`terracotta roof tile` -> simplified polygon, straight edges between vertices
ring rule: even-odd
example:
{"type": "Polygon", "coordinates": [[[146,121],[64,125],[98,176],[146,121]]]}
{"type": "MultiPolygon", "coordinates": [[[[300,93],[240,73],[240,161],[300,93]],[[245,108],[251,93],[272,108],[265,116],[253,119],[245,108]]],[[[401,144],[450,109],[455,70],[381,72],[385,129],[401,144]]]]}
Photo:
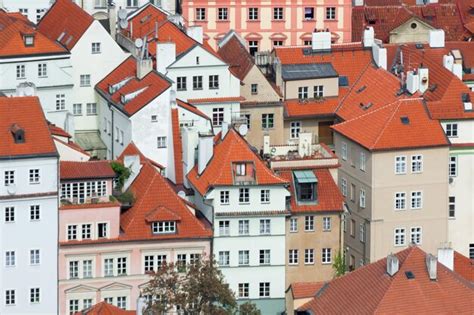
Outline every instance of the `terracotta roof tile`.
{"type": "Polygon", "coordinates": [[[155,166],[161,169],[165,169],[166,168],[162,165],[150,159],[143,155],[143,154],[136,146],[132,140],[122,152],[120,156],[116,159],[123,163],[125,156],[130,155],[138,155],[140,158],[140,164],[144,164],[145,162],[149,162],[153,164],[155,166]]]}
{"type": "Polygon", "coordinates": [[[292,296],[293,294],[293,299],[299,299],[312,297],[324,286],[324,282],[296,282],[291,284],[292,296]]]}
{"type": "Polygon", "coordinates": [[[151,210],[148,214],[145,215],[145,218],[146,222],[151,222],[170,221],[180,221],[181,219],[182,218],[171,210],[163,206],[160,206],[155,209],[151,210]]]}
{"type": "Polygon", "coordinates": [[[226,41],[224,45],[219,48],[217,52],[222,59],[229,65],[229,70],[239,79],[243,81],[251,69],[254,65],[253,59],[246,48],[237,37],[237,35],[228,35],[232,36],[226,41]]]}
{"type": "Polygon", "coordinates": [[[191,99],[186,100],[191,104],[211,103],[215,103],[234,102],[240,102],[245,100],[245,98],[243,97],[211,97],[207,98],[203,98],[191,99]]]}
{"type": "Polygon", "coordinates": [[[0,97],[0,139],[0,158],[25,156],[34,155],[44,155],[57,156],[57,152],[44,115],[39,99],[36,97],[0,97]],[[14,125],[24,130],[24,143],[15,143],[11,128],[14,125]]]}
{"type": "Polygon", "coordinates": [[[474,259],[470,259],[456,251],[454,251],[454,272],[455,272],[468,281],[474,283],[474,259]]]}
{"type": "Polygon", "coordinates": [[[63,129],[49,122],[48,121],[48,126],[50,131],[53,136],[58,136],[68,138],[72,138],[72,136],[63,129]]]}
{"type": "Polygon", "coordinates": [[[108,202],[91,203],[75,204],[64,204],[60,206],[60,210],[77,210],[91,208],[114,208],[119,207],[122,205],[117,201],[112,201],[108,202]]]}
{"type": "Polygon", "coordinates": [[[54,138],[55,143],[56,141],[72,149],[90,157],[90,154],[86,151],[82,149],[79,145],[74,142],[70,141],[66,142],[60,139],[56,138],[54,138]]]}
{"type": "Polygon", "coordinates": [[[39,30],[42,32],[52,40],[57,41],[70,50],[71,50],[94,21],[93,17],[91,16],[71,0],[57,0],[42,18],[38,26],[39,30]]]}
{"type": "Polygon", "coordinates": [[[96,179],[103,178],[114,178],[116,175],[114,171],[110,165],[110,161],[104,160],[100,161],[88,161],[84,162],[68,161],[60,161],[60,179],[63,180],[96,179]]]}
{"type": "Polygon", "coordinates": [[[101,302],[97,304],[96,304],[90,308],[80,311],[75,313],[75,315],[132,315],[136,314],[136,311],[130,311],[132,310],[127,311],[105,302],[101,302]]]}
{"type": "Polygon", "coordinates": [[[196,107],[188,103],[181,100],[177,99],[177,103],[178,107],[180,107],[195,114],[204,118],[208,120],[210,120],[210,118],[196,107]]]}
{"type": "Polygon", "coordinates": [[[171,109],[172,128],[173,144],[174,161],[175,171],[175,185],[179,185],[183,184],[184,179],[183,164],[183,159],[182,144],[180,126],[179,121],[178,108],[173,108],[175,109],[171,109]]]}

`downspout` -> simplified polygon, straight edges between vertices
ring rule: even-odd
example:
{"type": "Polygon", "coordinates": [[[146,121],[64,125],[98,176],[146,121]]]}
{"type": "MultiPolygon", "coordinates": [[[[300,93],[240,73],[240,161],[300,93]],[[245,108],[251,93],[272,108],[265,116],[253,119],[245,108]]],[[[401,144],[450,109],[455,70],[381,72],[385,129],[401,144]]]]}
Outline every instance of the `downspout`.
{"type": "Polygon", "coordinates": [[[109,109],[111,113],[111,160],[115,159],[114,158],[114,113],[111,106],[111,103],[108,103],[109,109]]]}
{"type": "Polygon", "coordinates": [[[203,197],[203,203],[211,208],[212,220],[211,224],[212,228],[212,236],[210,242],[210,256],[209,254],[210,259],[214,260],[214,256],[213,252],[214,246],[213,248],[214,234],[214,226],[215,228],[214,219],[214,206],[211,204],[209,204],[205,201],[208,200],[203,197]]]}

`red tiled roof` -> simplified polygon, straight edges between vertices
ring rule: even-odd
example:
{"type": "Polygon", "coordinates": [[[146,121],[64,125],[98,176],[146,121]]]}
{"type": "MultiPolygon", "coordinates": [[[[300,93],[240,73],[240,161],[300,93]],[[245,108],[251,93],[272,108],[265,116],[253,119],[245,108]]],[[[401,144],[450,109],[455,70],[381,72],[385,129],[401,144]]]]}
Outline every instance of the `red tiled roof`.
{"type": "Polygon", "coordinates": [[[246,48],[237,37],[237,35],[227,35],[231,37],[226,41],[224,45],[219,47],[218,53],[221,58],[229,65],[229,70],[239,79],[243,81],[251,69],[254,65],[253,59],[246,48]]]}
{"type": "Polygon", "coordinates": [[[235,102],[240,102],[245,100],[245,98],[243,97],[210,97],[208,98],[188,99],[188,102],[192,104],[211,103],[216,103],[235,102]]]}
{"type": "Polygon", "coordinates": [[[291,289],[293,297],[293,299],[299,299],[312,297],[324,286],[324,282],[296,282],[291,284],[291,289]]]}
{"type": "Polygon", "coordinates": [[[255,167],[256,181],[257,185],[284,185],[289,183],[276,175],[265,164],[250,148],[248,143],[232,128],[230,128],[223,140],[218,142],[214,147],[213,155],[207,166],[201,175],[198,174],[197,164],[188,174],[187,178],[196,190],[203,196],[212,186],[233,186],[232,162],[252,161],[255,167]]]}
{"type": "Polygon", "coordinates": [[[84,150],[77,144],[71,141],[67,142],[61,140],[57,138],[54,138],[54,141],[56,141],[68,147],[81,153],[90,157],[90,154],[84,150]]]}
{"type": "Polygon", "coordinates": [[[192,213],[184,201],[177,195],[168,182],[149,162],[145,162],[130,188],[134,195],[136,200],[133,206],[121,215],[120,225],[123,232],[120,240],[171,239],[194,238],[210,238],[212,235],[212,230],[192,213]],[[157,215],[161,216],[160,212],[165,208],[181,220],[177,224],[177,234],[152,234],[151,223],[147,222],[147,218],[150,214],[154,216],[153,211],[158,209],[157,215]]]}
{"type": "Polygon", "coordinates": [[[61,205],[59,209],[62,210],[75,210],[79,209],[96,208],[114,208],[119,207],[122,205],[117,201],[112,201],[108,202],[91,203],[75,204],[65,204],[61,205]]]}
{"type": "Polygon", "coordinates": [[[182,108],[191,112],[208,120],[210,120],[210,118],[196,107],[188,103],[181,100],[177,99],[177,105],[182,108]]]}
{"type": "Polygon", "coordinates": [[[297,203],[292,170],[286,170],[278,172],[280,176],[290,183],[291,201],[290,205],[292,213],[297,213],[327,211],[343,211],[343,205],[344,199],[337,185],[334,181],[328,169],[314,169],[313,172],[315,174],[318,181],[317,186],[317,204],[313,205],[301,205],[297,203]]]}
{"type": "Polygon", "coordinates": [[[107,178],[114,178],[116,175],[110,164],[110,161],[104,160],[99,161],[88,161],[84,162],[68,161],[60,161],[60,179],[63,180],[84,179],[107,178]]]}
{"type": "Polygon", "coordinates": [[[448,142],[442,129],[438,121],[430,119],[421,99],[406,99],[400,100],[339,124],[332,126],[335,131],[356,142],[370,150],[384,150],[421,147],[448,146],[448,142]],[[405,116],[409,121],[406,125],[401,121],[405,116]]]}
{"type": "Polygon", "coordinates": [[[7,13],[0,9],[0,56],[4,58],[9,57],[33,55],[58,54],[67,54],[68,52],[60,45],[53,40],[51,40],[40,31],[37,30],[32,23],[25,19],[25,18],[22,14],[14,13],[7,13]],[[28,34],[34,35],[34,45],[26,47],[23,35],[28,34]]]}
{"type": "Polygon", "coordinates": [[[427,254],[417,247],[410,247],[396,254],[399,260],[399,271],[391,277],[386,273],[386,259],[382,259],[329,282],[320,290],[311,301],[303,305],[299,310],[310,311],[314,314],[416,314],[420,313],[431,314],[464,314],[471,313],[474,296],[474,291],[471,285],[440,263],[437,264],[437,281],[432,281],[427,274],[425,258],[427,254]],[[405,272],[412,271],[415,279],[408,279],[405,272]]]}
{"type": "Polygon", "coordinates": [[[72,136],[63,129],[49,122],[48,121],[48,126],[50,131],[53,136],[58,136],[68,138],[72,138],[72,136]]]}
{"type": "Polygon", "coordinates": [[[105,302],[101,302],[97,304],[96,304],[90,308],[80,311],[75,313],[75,315],[135,315],[137,311],[125,310],[124,310],[113,305],[109,304],[105,302]]]}
{"type": "Polygon", "coordinates": [[[71,50],[94,21],[93,17],[91,16],[71,0],[56,0],[53,5],[42,18],[38,26],[39,30],[42,32],[52,40],[60,42],[65,47],[70,50],[71,50]],[[61,39],[59,39],[62,34],[64,34],[61,39]]]}
{"type": "Polygon", "coordinates": [[[107,99],[114,104],[114,106],[126,114],[131,116],[137,112],[172,86],[170,82],[154,70],[149,73],[140,80],[136,76],[137,60],[132,56],[128,58],[96,85],[96,90],[107,99]],[[109,93],[109,86],[116,84],[129,78],[129,81],[119,89],[112,94],[109,93]],[[139,94],[129,101],[123,104],[120,96],[139,91],[142,90],[139,94]]]}
{"type": "Polygon", "coordinates": [[[470,259],[456,251],[454,251],[454,272],[455,272],[465,279],[469,281],[474,283],[474,259],[470,259]]]}
{"type": "Polygon", "coordinates": [[[340,93],[338,97],[330,97],[319,100],[314,100],[310,99],[302,101],[295,99],[290,99],[283,102],[283,104],[285,111],[285,117],[297,118],[298,117],[305,117],[328,116],[333,116],[340,101],[343,95],[347,94],[347,89],[343,88],[339,88],[339,93],[340,93]]]}
{"type": "Polygon", "coordinates": [[[57,156],[57,152],[51,135],[38,97],[0,97],[0,158],[25,156],[34,155],[38,155],[57,156]],[[11,129],[16,123],[16,127],[24,129],[24,143],[15,143],[11,129]]]}
{"type": "Polygon", "coordinates": [[[145,220],[148,222],[170,221],[180,221],[181,217],[169,209],[163,206],[161,206],[154,209],[149,212],[149,213],[145,215],[145,220]]]}
{"type": "Polygon", "coordinates": [[[151,163],[155,166],[161,169],[165,169],[166,168],[162,165],[146,157],[136,146],[132,140],[122,152],[120,156],[116,159],[123,163],[125,156],[130,155],[138,155],[140,159],[140,164],[144,164],[145,162],[149,162],[151,163]]]}
{"type": "Polygon", "coordinates": [[[183,159],[182,144],[180,128],[178,112],[178,108],[172,108],[171,111],[172,126],[173,146],[175,173],[175,185],[179,185],[183,184],[184,179],[183,164],[183,159]]]}

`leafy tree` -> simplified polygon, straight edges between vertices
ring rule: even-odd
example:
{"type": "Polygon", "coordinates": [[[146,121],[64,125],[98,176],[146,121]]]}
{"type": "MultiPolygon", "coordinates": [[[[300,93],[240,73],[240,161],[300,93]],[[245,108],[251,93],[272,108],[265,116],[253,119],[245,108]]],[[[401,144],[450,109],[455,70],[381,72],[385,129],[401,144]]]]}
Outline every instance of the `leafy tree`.
{"type": "Polygon", "coordinates": [[[131,174],[131,170],[123,165],[122,163],[114,161],[109,164],[117,175],[117,182],[116,189],[121,190],[124,184],[131,174]]]}
{"type": "Polygon", "coordinates": [[[261,315],[261,313],[260,311],[255,304],[250,302],[248,302],[241,304],[239,307],[238,314],[241,315],[261,315]]]}
{"type": "Polygon", "coordinates": [[[333,268],[335,272],[335,277],[339,277],[345,274],[346,270],[346,267],[345,258],[344,254],[341,254],[341,251],[339,251],[335,258],[333,265],[333,268]]]}

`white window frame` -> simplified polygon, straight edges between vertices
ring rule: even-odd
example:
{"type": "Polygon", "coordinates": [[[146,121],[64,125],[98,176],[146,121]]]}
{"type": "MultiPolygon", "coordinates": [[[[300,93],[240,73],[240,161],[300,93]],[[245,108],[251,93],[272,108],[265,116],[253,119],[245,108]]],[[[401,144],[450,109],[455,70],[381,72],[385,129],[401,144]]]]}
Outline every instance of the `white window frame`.
{"type": "Polygon", "coordinates": [[[348,155],[348,147],[346,142],[342,142],[341,145],[341,156],[342,160],[346,161],[348,156],[347,153],[348,155]]]}
{"type": "Polygon", "coordinates": [[[300,86],[302,87],[298,87],[298,98],[299,100],[303,100],[308,99],[308,96],[309,90],[308,86],[300,86]]]}
{"type": "Polygon", "coordinates": [[[158,149],[167,148],[167,137],[165,136],[158,136],[157,139],[157,147],[158,149]]]}
{"type": "Polygon", "coordinates": [[[343,178],[341,180],[341,192],[344,197],[347,197],[347,187],[348,189],[347,183],[347,179],[343,178]]]}
{"type": "Polygon", "coordinates": [[[218,8],[218,21],[227,21],[228,19],[228,8],[223,7],[219,7],[221,8],[218,8]]]}
{"type": "Polygon", "coordinates": [[[324,264],[331,264],[332,262],[332,249],[330,248],[322,248],[321,263],[324,264]]]}
{"type": "Polygon", "coordinates": [[[261,192],[260,200],[262,204],[269,204],[270,202],[270,189],[262,189],[261,192]]]}
{"type": "Polygon", "coordinates": [[[230,203],[230,191],[228,190],[223,190],[225,191],[220,191],[220,204],[223,205],[229,205],[230,203]]]}
{"type": "Polygon", "coordinates": [[[239,188],[239,204],[249,204],[250,202],[250,189],[248,188],[239,188]]]}
{"type": "Polygon", "coordinates": [[[331,221],[331,217],[323,217],[322,221],[323,223],[323,231],[326,232],[331,231],[332,224],[331,221]]]}
{"type": "Polygon", "coordinates": [[[397,247],[405,246],[406,244],[406,229],[404,228],[395,228],[394,231],[394,246],[397,247]]]}
{"type": "Polygon", "coordinates": [[[423,171],[423,155],[419,154],[417,155],[412,155],[411,158],[411,172],[416,174],[417,173],[422,173],[423,171]]]}
{"type": "Polygon", "coordinates": [[[407,199],[406,192],[396,192],[394,195],[394,210],[398,211],[402,211],[407,209],[407,199]]]}
{"type": "Polygon", "coordinates": [[[38,76],[39,78],[43,78],[47,77],[47,63],[39,63],[38,66],[38,76]]]}
{"type": "Polygon", "coordinates": [[[395,159],[394,170],[395,174],[398,175],[402,175],[407,173],[407,156],[403,155],[399,156],[395,156],[394,161],[395,159]]]}
{"type": "Polygon", "coordinates": [[[260,222],[260,226],[259,230],[261,235],[270,235],[271,233],[271,220],[269,219],[261,219],[260,222]]]}
{"type": "Polygon", "coordinates": [[[458,137],[458,124],[456,123],[447,123],[446,126],[446,136],[450,138],[453,138],[458,137]]]}
{"type": "Polygon", "coordinates": [[[91,53],[94,54],[101,54],[102,50],[101,52],[101,42],[92,42],[91,45],[91,53]]]}
{"type": "Polygon", "coordinates": [[[360,151],[360,155],[359,164],[360,164],[359,166],[360,170],[365,172],[366,170],[366,161],[367,163],[366,155],[364,151],[360,151]]]}
{"type": "Polygon", "coordinates": [[[306,217],[305,215],[305,226],[304,231],[307,232],[311,232],[315,231],[315,217],[311,215],[307,215],[306,217]]]}
{"type": "Polygon", "coordinates": [[[313,98],[317,99],[318,98],[322,98],[324,95],[324,85],[317,85],[313,86],[313,98]]]}
{"type": "Polygon", "coordinates": [[[359,204],[360,208],[366,208],[366,193],[365,189],[361,188],[360,187],[359,198],[359,204]]]}
{"type": "Polygon", "coordinates": [[[248,250],[239,250],[238,253],[238,265],[241,266],[249,266],[250,262],[250,251],[248,250]]]}
{"type": "Polygon", "coordinates": [[[314,263],[314,249],[305,249],[305,253],[304,264],[307,265],[313,265],[314,263]]]}
{"type": "Polygon", "coordinates": [[[289,249],[288,254],[288,264],[291,265],[298,265],[299,263],[299,250],[297,249],[289,249]]]}
{"type": "Polygon", "coordinates": [[[199,21],[205,21],[206,19],[206,9],[204,8],[196,8],[195,12],[196,16],[196,20],[199,21]]]}
{"type": "Polygon", "coordinates": [[[449,177],[457,177],[458,171],[457,173],[458,167],[458,157],[456,156],[449,156],[449,163],[448,167],[449,177]]]}
{"type": "Polygon", "coordinates": [[[423,207],[423,192],[421,191],[412,191],[410,194],[410,209],[422,209],[423,207]],[[415,206],[414,204],[415,201],[415,206]]]}
{"type": "Polygon", "coordinates": [[[81,74],[80,77],[80,87],[90,87],[91,85],[91,75],[89,74],[81,74]]]}
{"type": "Polygon", "coordinates": [[[239,220],[238,223],[239,231],[238,229],[239,235],[249,235],[249,231],[250,221],[247,219],[243,220],[239,220]]]}
{"type": "Polygon", "coordinates": [[[290,139],[298,139],[301,131],[301,125],[302,127],[301,121],[291,121],[290,124],[290,139]]]}
{"type": "Polygon", "coordinates": [[[220,220],[218,224],[219,230],[219,236],[229,236],[230,234],[230,221],[228,220],[220,220]]]}
{"type": "Polygon", "coordinates": [[[298,232],[298,218],[296,217],[291,217],[290,220],[290,227],[289,229],[290,233],[294,233],[298,232]]]}
{"type": "Polygon", "coordinates": [[[248,8],[248,20],[251,21],[258,21],[259,19],[259,8],[257,7],[252,7],[248,8]]]}
{"type": "Polygon", "coordinates": [[[410,230],[410,243],[418,245],[421,245],[422,243],[422,228],[421,226],[417,226],[415,227],[411,227],[410,230]],[[415,239],[415,243],[414,241],[415,239]]]}
{"type": "Polygon", "coordinates": [[[274,7],[273,10],[273,20],[276,21],[280,21],[284,20],[284,8],[282,7],[274,7]]]}

